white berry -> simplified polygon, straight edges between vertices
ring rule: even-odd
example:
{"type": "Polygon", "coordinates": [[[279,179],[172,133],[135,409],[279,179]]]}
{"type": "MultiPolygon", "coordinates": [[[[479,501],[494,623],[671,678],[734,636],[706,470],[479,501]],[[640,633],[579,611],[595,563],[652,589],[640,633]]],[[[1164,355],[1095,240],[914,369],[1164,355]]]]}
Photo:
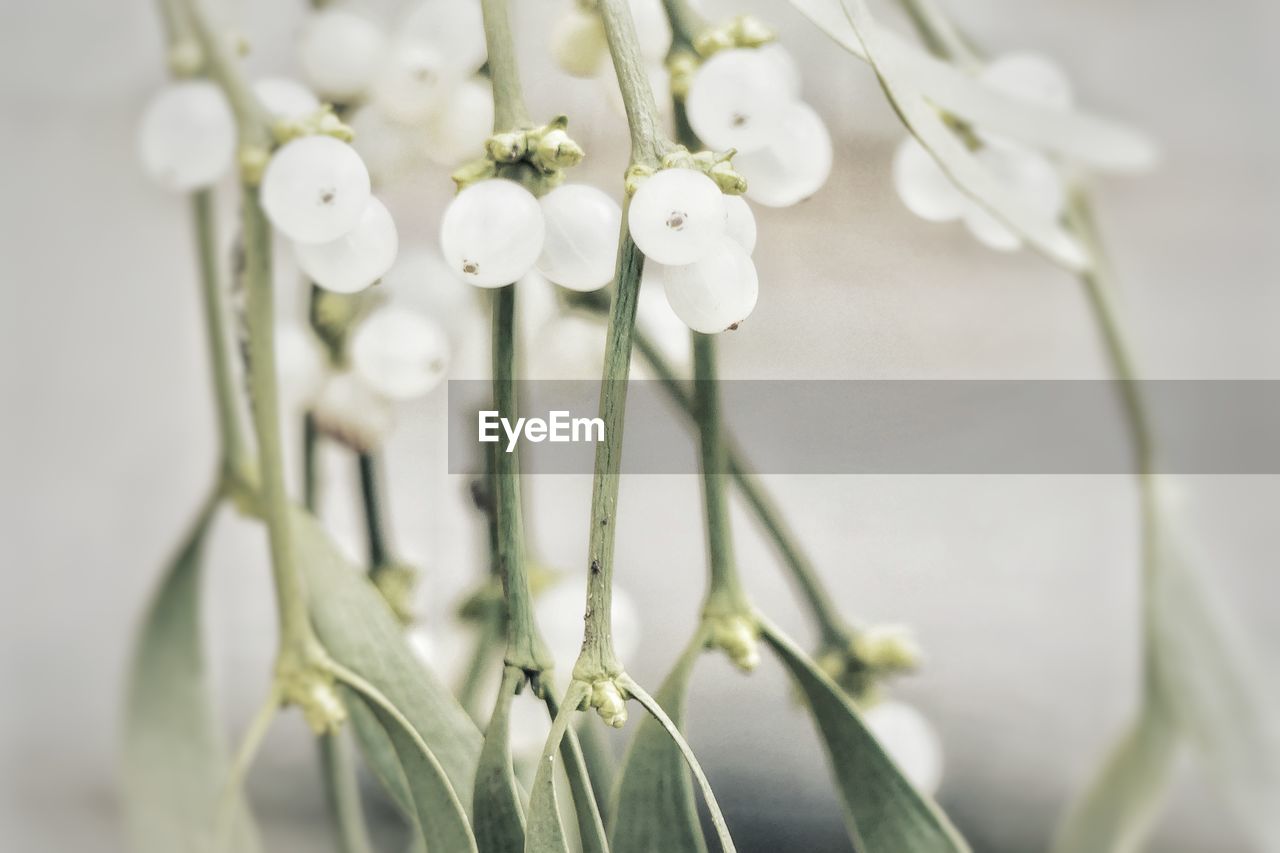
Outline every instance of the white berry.
{"type": "Polygon", "coordinates": [[[253,92],[261,104],[275,120],[298,120],[306,117],[318,110],[321,103],[314,93],[303,84],[289,78],[277,77],[269,77],[256,80],[252,85],[253,92]]]}
{"type": "Polygon", "coordinates": [[[354,110],[346,121],[355,134],[352,145],[365,163],[374,181],[380,184],[385,184],[400,176],[417,164],[421,134],[418,129],[390,120],[378,105],[370,103],[362,105],[354,110]]]}
{"type": "Polygon", "coordinates": [[[761,46],[755,49],[757,55],[771,63],[780,84],[792,99],[799,99],[802,89],[802,76],[798,63],[792,55],[781,43],[774,41],[761,46]]]}
{"type": "Polygon", "coordinates": [[[621,224],[621,209],[613,199],[595,187],[581,184],[565,184],[548,193],[540,201],[546,226],[546,236],[537,268],[549,280],[572,290],[585,292],[601,288],[612,280],[615,266],[617,241],[621,224]]]}
{"type": "Polygon", "coordinates": [[[390,269],[395,260],[398,248],[398,236],[395,224],[385,205],[375,197],[370,197],[362,216],[355,228],[332,242],[317,244],[295,244],[295,253],[301,269],[319,286],[338,293],[354,293],[374,284],[390,269]]]}
{"type": "Polygon", "coordinates": [[[1047,57],[1035,53],[1021,52],[1001,56],[987,64],[979,73],[979,80],[1008,95],[1058,109],[1068,109],[1073,105],[1074,98],[1071,81],[1061,67],[1047,57]]]}
{"type": "Polygon", "coordinates": [[[359,98],[372,82],[385,55],[386,39],[381,29],[372,21],[360,14],[340,9],[319,11],[310,16],[299,37],[298,58],[304,76],[313,88],[325,98],[341,102],[359,98]]]}
{"type": "Polygon", "coordinates": [[[262,204],[273,225],[292,240],[302,243],[322,243],[334,240],[353,229],[360,221],[370,197],[371,190],[369,173],[360,157],[350,145],[328,136],[309,136],[290,141],[273,155],[264,173],[261,188],[262,204]]]}
{"type": "Polygon", "coordinates": [[[400,253],[394,266],[385,274],[379,287],[397,304],[419,309],[437,319],[450,334],[451,340],[460,341],[475,325],[481,314],[477,292],[458,280],[437,252],[424,246],[419,246],[400,253]]]}
{"type": "Polygon", "coordinates": [[[607,46],[602,21],[598,13],[582,9],[576,2],[556,21],[551,34],[551,48],[552,54],[560,68],[572,76],[586,78],[596,75],[600,70],[607,52],[607,46]]]}
{"type": "Polygon", "coordinates": [[[725,195],[724,200],[726,212],[726,235],[735,241],[750,255],[754,250],[757,240],[757,227],[754,215],[748,203],[740,196],[725,195]]]}
{"type": "Polygon", "coordinates": [[[648,257],[660,263],[676,265],[692,263],[707,254],[724,234],[726,225],[724,196],[715,182],[701,172],[689,169],[665,169],[645,179],[637,189],[631,201],[628,214],[629,231],[638,248],[648,257]]]}
{"type": "Polygon", "coordinates": [[[403,37],[419,41],[437,52],[449,68],[460,77],[476,73],[485,62],[487,54],[483,16],[479,0],[425,0],[416,5],[404,19],[398,31],[403,37]]]}
{"type": "Polygon", "coordinates": [[[329,372],[328,360],[321,343],[310,329],[298,323],[283,323],[275,329],[275,350],[279,382],[285,398],[300,404],[308,404],[320,393],[329,372]]]}
{"type": "Polygon", "coordinates": [[[943,171],[931,154],[913,137],[908,136],[899,146],[895,153],[893,161],[893,180],[895,188],[904,205],[914,214],[927,221],[942,222],[954,220],[963,215],[971,202],[943,171]]]}
{"type": "Polygon", "coordinates": [[[189,191],[213,185],[230,170],[234,157],[236,141],[235,121],[225,97],[214,84],[204,81],[184,81],[166,85],[148,104],[141,119],[138,137],[139,154],[143,168],[150,178],[166,189],[178,191],[189,191]]]}
{"type": "Polygon", "coordinates": [[[443,55],[426,44],[413,41],[402,41],[396,45],[379,72],[373,84],[373,99],[389,117],[406,124],[421,124],[440,111],[460,77],[447,63],[443,55]]]}
{"type": "Polygon", "coordinates": [[[503,286],[517,281],[534,266],[543,248],[545,227],[541,208],[532,194],[517,183],[503,179],[491,179],[471,185],[458,194],[446,208],[441,224],[440,239],[443,254],[452,271],[464,281],[476,286],[490,288],[503,286]]]}
{"type": "Polygon", "coordinates": [[[864,722],[909,781],[918,789],[930,796],[937,792],[943,774],[943,756],[940,738],[930,722],[914,707],[905,703],[888,700],[880,702],[863,712],[864,722]]]}
{"type": "Polygon", "coordinates": [[[737,327],[754,309],[758,296],[758,277],[753,263],[742,247],[728,237],[722,237],[714,250],[698,262],[683,266],[669,266],[661,269],[660,274],[669,304],[677,316],[692,330],[706,334],[713,334],[737,327]]]}
{"type": "Polygon", "coordinates": [[[717,52],[698,69],[691,82],[686,100],[686,113],[691,126],[703,143],[714,149],[734,148],[742,153],[765,147],[771,142],[788,106],[795,100],[791,90],[793,84],[779,75],[776,59],[752,49],[730,49],[717,52]]]}
{"type": "Polygon", "coordinates": [[[446,374],[450,355],[447,335],[442,327],[430,317],[422,313],[388,304],[376,310],[360,323],[350,339],[349,350],[353,371],[366,383],[381,395],[394,400],[404,400],[423,395],[435,388],[446,374]]]}
{"type": "Polygon", "coordinates": [[[319,429],[343,442],[361,449],[371,449],[378,446],[394,426],[394,411],[389,400],[377,392],[352,370],[330,376],[315,403],[313,410],[319,429]]]}
{"type": "Polygon", "coordinates": [[[772,207],[790,206],[810,197],[825,184],[833,166],[833,149],[830,135],[820,115],[809,104],[794,102],[785,108],[766,147],[741,153],[733,159],[734,168],[747,179],[747,197],[757,203],[772,207]]]}

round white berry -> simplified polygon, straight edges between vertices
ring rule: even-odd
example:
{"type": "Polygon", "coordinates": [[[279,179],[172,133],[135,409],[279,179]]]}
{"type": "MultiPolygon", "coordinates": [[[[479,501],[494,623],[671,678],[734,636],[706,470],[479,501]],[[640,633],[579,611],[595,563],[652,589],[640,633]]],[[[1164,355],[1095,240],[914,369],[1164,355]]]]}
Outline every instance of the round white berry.
{"type": "Polygon", "coordinates": [[[687,117],[692,128],[705,145],[717,149],[735,148],[740,152],[748,152],[770,144],[780,123],[786,120],[786,109],[794,100],[790,82],[779,75],[776,60],[753,49],[730,49],[717,52],[698,69],[691,82],[685,104],[687,117]]]}
{"type": "Polygon", "coordinates": [[[397,43],[376,77],[373,86],[373,99],[389,118],[407,124],[421,124],[439,112],[459,79],[459,75],[448,65],[443,55],[431,46],[415,41],[402,41],[397,43]]]}
{"type": "Polygon", "coordinates": [[[754,215],[748,203],[740,196],[725,195],[724,200],[726,212],[726,235],[735,241],[750,255],[754,250],[757,240],[757,227],[754,215]]]}
{"type": "Polygon", "coordinates": [[[492,133],[494,114],[491,86],[486,78],[472,77],[457,84],[448,95],[444,105],[427,125],[425,134],[426,154],[434,163],[450,167],[455,166],[478,155],[487,137],[492,133]]]}
{"type": "Polygon", "coordinates": [[[394,412],[389,400],[377,392],[351,370],[330,376],[315,403],[313,410],[318,427],[324,432],[353,447],[366,450],[376,448],[394,427],[394,412]]]}
{"type": "Polygon", "coordinates": [[[928,221],[939,222],[950,221],[961,217],[970,204],[968,197],[952,182],[929,152],[913,137],[908,136],[898,147],[893,158],[893,180],[895,188],[904,205],[915,215],[928,221]]]}
{"type": "Polygon", "coordinates": [[[486,62],[487,50],[482,10],[479,0],[424,0],[412,8],[404,19],[398,32],[404,37],[421,42],[438,53],[446,64],[459,77],[475,73],[486,62]]]}
{"type": "Polygon", "coordinates": [[[583,9],[576,2],[556,21],[551,34],[551,51],[559,67],[572,76],[586,78],[596,75],[600,70],[607,52],[607,43],[600,14],[583,9]]]}
{"type": "Polygon", "coordinates": [[[664,286],[668,302],[675,313],[690,329],[706,334],[713,334],[735,328],[754,311],[758,296],[758,277],[753,263],[741,246],[728,237],[722,237],[715,249],[698,262],[683,266],[670,266],[662,268],[659,275],[664,286]]]}
{"type": "Polygon", "coordinates": [[[361,158],[350,145],[328,136],[309,136],[290,141],[272,156],[264,173],[261,188],[261,200],[266,213],[274,226],[291,239],[300,243],[325,243],[336,239],[351,230],[360,222],[371,195],[370,175],[361,158]]]}
{"type": "MultiPolygon", "coordinates": [[[[989,143],[974,154],[989,171],[1026,209],[1043,218],[1053,220],[1059,216],[1066,200],[1061,178],[1052,163],[1038,152],[1023,148],[989,143]]],[[[988,247],[1000,251],[1014,251],[1022,246],[1021,238],[976,202],[969,200],[964,213],[964,223],[975,238],[988,247]]]]}
{"type": "Polygon", "coordinates": [[[300,405],[307,405],[320,393],[329,372],[329,364],[322,345],[313,332],[299,323],[282,323],[275,328],[275,349],[278,375],[283,397],[300,405]]]}
{"type": "Polygon", "coordinates": [[[437,322],[427,315],[393,305],[388,305],[377,309],[358,325],[350,340],[349,351],[353,371],[375,391],[389,399],[404,400],[423,395],[435,388],[447,373],[450,353],[447,334],[437,322]]]}
{"type": "Polygon", "coordinates": [[[340,102],[358,98],[372,82],[385,55],[386,39],[381,29],[365,16],[348,10],[332,9],[314,13],[308,19],[301,33],[298,44],[298,58],[304,76],[310,85],[323,97],[340,102]]]}
{"type": "Polygon", "coordinates": [[[793,102],[785,108],[767,147],[738,154],[733,161],[734,168],[747,179],[747,197],[757,203],[772,207],[790,206],[810,197],[824,185],[830,174],[833,162],[833,149],[830,135],[820,115],[810,106],[801,102],[793,102]]]}
{"type": "Polygon", "coordinates": [[[798,64],[792,54],[781,43],[774,41],[761,46],[755,49],[758,56],[771,63],[780,84],[793,100],[799,99],[802,89],[802,75],[798,64]]]}
{"type": "MultiPolygon", "coordinates": [[[[637,329],[642,332],[663,357],[679,372],[687,373],[691,360],[692,342],[688,327],[674,314],[665,296],[661,273],[665,268],[658,263],[646,263],[637,302],[637,329]]],[[[646,375],[647,366],[643,359],[632,358],[632,370],[642,378],[653,378],[646,375]]]]}
{"type": "Polygon", "coordinates": [[[1019,52],[1000,56],[989,63],[979,73],[979,80],[1008,95],[1058,109],[1068,109],[1073,105],[1074,97],[1071,82],[1064,70],[1049,58],[1039,54],[1028,52],[1019,52]]]}
{"type": "Polygon", "coordinates": [[[940,738],[930,722],[913,706],[898,701],[886,700],[873,705],[863,713],[865,723],[897,766],[916,788],[929,795],[936,793],[943,774],[943,754],[940,738]]]}
{"type": "Polygon", "coordinates": [[[591,291],[605,286],[612,280],[615,266],[617,241],[621,224],[621,209],[613,199],[597,188],[581,184],[565,184],[551,191],[540,200],[546,227],[546,234],[542,252],[537,264],[538,270],[552,282],[576,291],[591,291]]]}
{"type": "Polygon", "coordinates": [[[141,118],[138,140],[141,163],[148,176],[167,190],[189,191],[213,185],[230,170],[234,157],[236,141],[235,121],[225,97],[214,84],[204,81],[183,81],[167,85],[150,100],[141,118]]]}
{"type": "Polygon", "coordinates": [[[295,244],[295,253],[300,267],[316,284],[328,290],[340,293],[355,293],[377,282],[391,267],[395,260],[398,248],[398,236],[395,224],[387,208],[375,197],[371,196],[361,217],[355,228],[333,241],[317,244],[295,244]]]}
{"type": "Polygon", "coordinates": [[[536,198],[519,184],[503,179],[491,179],[471,185],[459,193],[446,208],[441,224],[440,239],[443,254],[452,271],[464,281],[480,287],[500,287],[517,281],[534,266],[542,250],[545,233],[545,225],[541,209],[536,198]]]}
{"type": "Polygon", "coordinates": [[[275,120],[297,120],[307,117],[320,108],[320,101],[313,92],[304,85],[292,79],[280,77],[268,77],[256,80],[252,85],[253,92],[263,106],[275,120]]]}
{"type": "Polygon", "coordinates": [[[481,317],[479,294],[474,289],[460,282],[437,252],[430,248],[419,246],[400,253],[394,266],[386,274],[379,285],[395,303],[419,310],[432,316],[445,327],[453,341],[460,341],[475,328],[481,317]]]}
{"type": "Polygon", "coordinates": [[[648,257],[662,264],[686,264],[694,262],[709,252],[724,234],[726,225],[724,196],[715,182],[701,172],[689,169],[664,169],[645,179],[636,190],[629,207],[628,220],[630,234],[639,249],[648,257]]]}

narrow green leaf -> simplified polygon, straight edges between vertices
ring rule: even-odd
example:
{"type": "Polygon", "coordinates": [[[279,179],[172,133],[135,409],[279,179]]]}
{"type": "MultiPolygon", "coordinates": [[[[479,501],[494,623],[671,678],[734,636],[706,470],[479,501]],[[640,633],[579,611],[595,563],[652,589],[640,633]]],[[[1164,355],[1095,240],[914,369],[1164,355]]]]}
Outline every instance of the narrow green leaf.
{"type": "MultiPolygon", "coordinates": [[[[124,813],[135,853],[208,853],[213,847],[218,804],[229,769],[227,752],[214,715],[214,702],[207,682],[199,610],[202,549],[218,501],[215,495],[206,502],[171,565],[165,572],[145,618],[135,651],[126,694],[123,753],[124,813]]],[[[238,801],[232,831],[237,851],[256,851],[261,847],[248,808],[238,801]]]]}
{"type": "Polygon", "coordinates": [[[844,693],[781,631],[760,617],[762,633],[802,691],[825,744],[843,800],[851,834],[857,848],[868,853],[940,853],[969,850],[968,846],[934,802],[914,788],[871,734],[844,693]]]}
{"type": "Polygon", "coordinates": [[[366,685],[343,675],[343,698],[348,707],[361,704],[374,715],[393,745],[411,796],[418,830],[427,849],[447,853],[474,853],[477,848],[467,814],[439,761],[399,708],[393,706],[386,697],[375,693],[366,685]]]}
{"type": "Polygon", "coordinates": [[[584,682],[572,681],[564,699],[564,703],[555,717],[537,767],[531,792],[524,850],[528,853],[570,853],[561,820],[555,787],[556,757],[573,717],[588,694],[589,688],[584,682]]]}
{"type": "Polygon", "coordinates": [[[709,782],[689,745],[675,724],[667,714],[661,705],[630,677],[624,674],[618,678],[619,686],[625,688],[649,713],[659,724],[681,753],[687,766],[700,788],[723,853],[734,853],[736,848],[728,830],[727,824],[720,809],[709,782]]]}
{"type": "MultiPolygon", "coordinates": [[[[402,627],[364,573],[347,562],[314,517],[296,507],[291,519],[297,557],[306,576],[312,620],[324,645],[337,662],[364,678],[402,712],[444,770],[451,785],[463,802],[470,805],[481,745],[480,732],[447,688],[417,659],[404,640],[402,627]]],[[[380,779],[394,784],[397,768],[376,764],[387,755],[384,749],[365,754],[380,779]]],[[[377,743],[377,733],[366,730],[368,720],[355,716],[356,730],[364,747],[377,743]]]]}
{"type": "Polygon", "coordinates": [[[1068,811],[1053,845],[1053,853],[1134,853],[1139,850],[1160,807],[1172,775],[1178,742],[1178,733],[1161,701],[1157,697],[1146,704],[1139,716],[1112,749],[1097,777],[1068,811]]]}
{"type": "Polygon", "coordinates": [[[518,667],[505,666],[494,710],[486,730],[477,772],[472,810],[477,844],[482,853],[521,853],[524,849],[524,816],[513,768],[510,747],[510,712],[512,703],[526,676],[518,667]]]}
{"type": "Polygon", "coordinates": [[[371,710],[362,702],[348,703],[348,711],[353,732],[367,764],[405,818],[412,821],[416,812],[411,793],[391,739],[371,710]]]}
{"type": "Polygon", "coordinates": [[[318,745],[326,794],[337,832],[341,853],[373,853],[360,795],[352,745],[346,732],[333,733],[318,737],[318,745]]]}
{"type": "MultiPolygon", "coordinates": [[[[614,817],[610,837],[613,853],[664,853],[671,850],[704,853],[707,848],[700,824],[691,778],[681,751],[656,719],[648,716],[641,722],[624,759],[614,799],[614,817]]],[[[703,650],[705,638],[700,631],[661,686],[656,697],[658,704],[667,710],[675,727],[682,727],[689,681],[696,662],[703,650]]]]}
{"type": "MultiPolygon", "coordinates": [[[[560,745],[560,752],[570,789],[579,831],[579,837],[583,853],[607,853],[609,847],[592,780],[576,731],[570,725],[560,745]]],[[[559,715],[559,706],[552,692],[552,688],[547,685],[545,703],[553,723],[559,715]]]]}
{"type": "Polygon", "coordinates": [[[1150,585],[1151,647],[1162,692],[1173,717],[1190,740],[1210,776],[1260,849],[1280,850],[1280,732],[1280,706],[1274,693],[1274,679],[1257,664],[1214,589],[1187,557],[1187,544],[1178,538],[1171,521],[1162,526],[1156,539],[1155,568],[1150,585]]]}

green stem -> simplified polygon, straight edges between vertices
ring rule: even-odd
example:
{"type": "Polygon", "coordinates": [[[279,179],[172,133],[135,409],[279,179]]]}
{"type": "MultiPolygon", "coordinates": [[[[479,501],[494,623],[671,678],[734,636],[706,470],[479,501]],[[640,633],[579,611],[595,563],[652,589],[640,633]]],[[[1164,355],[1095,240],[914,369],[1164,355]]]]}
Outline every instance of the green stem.
{"type": "Polygon", "coordinates": [[[492,86],[495,110],[494,115],[494,132],[506,132],[531,125],[524,99],[517,65],[506,0],[481,0],[488,55],[487,63],[492,86]]]}
{"type": "Polygon", "coordinates": [[[319,736],[318,741],[326,796],[338,834],[341,853],[372,853],[373,849],[369,836],[359,790],[355,763],[350,742],[343,731],[319,736]]]}
{"type": "Polygon", "coordinates": [[[193,216],[198,248],[201,289],[212,380],[219,429],[220,451],[224,482],[234,483],[243,481],[249,466],[249,456],[239,420],[236,386],[232,373],[217,257],[216,216],[213,190],[205,189],[192,194],[193,216]]]}
{"type": "MultiPolygon", "coordinates": [[[[526,565],[520,487],[520,462],[518,446],[495,454],[495,490],[500,570],[506,604],[507,642],[506,662],[531,674],[539,673],[549,668],[548,658],[536,631],[526,565]]],[[[508,285],[492,292],[492,352],[494,405],[500,417],[514,424],[519,416],[515,377],[515,323],[516,285],[508,285]]]]}
{"type": "Polygon", "coordinates": [[[726,475],[728,469],[726,448],[723,440],[716,358],[716,341],[714,336],[692,332],[694,377],[692,402],[694,419],[698,428],[709,576],[709,584],[705,611],[710,614],[749,612],[734,559],[726,475]]]}
{"type": "Polygon", "coordinates": [[[319,468],[318,464],[319,432],[314,412],[309,410],[303,415],[302,434],[303,502],[306,509],[313,514],[317,513],[319,490],[319,468]]]}
{"type": "Polygon", "coordinates": [[[640,51],[628,0],[599,0],[599,7],[630,130],[632,164],[655,169],[670,146],[662,129],[660,116],[640,51]]]}
{"type": "Polygon", "coordinates": [[[381,511],[379,464],[378,456],[368,451],[361,451],[356,454],[359,474],[361,498],[366,527],[370,575],[375,574],[388,563],[389,556],[387,541],[386,523],[381,511]]]}

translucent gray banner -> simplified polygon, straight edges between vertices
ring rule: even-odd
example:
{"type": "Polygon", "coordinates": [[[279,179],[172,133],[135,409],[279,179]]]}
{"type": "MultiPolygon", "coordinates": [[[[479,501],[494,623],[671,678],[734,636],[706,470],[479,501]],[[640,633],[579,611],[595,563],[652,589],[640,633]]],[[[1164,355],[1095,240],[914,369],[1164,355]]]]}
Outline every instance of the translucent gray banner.
{"type": "MultiPolygon", "coordinates": [[[[1144,403],[1155,440],[1156,471],[1183,474],[1280,474],[1280,381],[1162,380],[1158,381],[1026,380],[780,381],[718,382],[724,427],[733,445],[759,473],[826,474],[1126,474],[1136,470],[1135,456],[1121,401],[1126,393],[1137,395],[1144,403]]],[[[448,382],[450,473],[477,474],[486,451],[507,452],[514,438],[525,474],[590,474],[594,464],[600,382],[528,381],[518,383],[524,424],[501,424],[492,409],[490,384],[484,381],[448,382]],[[481,442],[482,429],[492,441],[481,442]]],[[[688,406],[692,382],[674,388],[654,379],[628,382],[623,469],[626,474],[681,474],[699,471],[688,406]]]]}

